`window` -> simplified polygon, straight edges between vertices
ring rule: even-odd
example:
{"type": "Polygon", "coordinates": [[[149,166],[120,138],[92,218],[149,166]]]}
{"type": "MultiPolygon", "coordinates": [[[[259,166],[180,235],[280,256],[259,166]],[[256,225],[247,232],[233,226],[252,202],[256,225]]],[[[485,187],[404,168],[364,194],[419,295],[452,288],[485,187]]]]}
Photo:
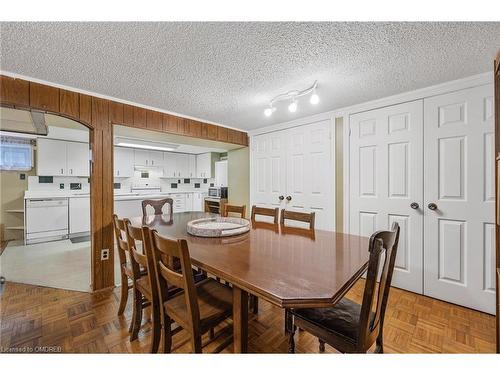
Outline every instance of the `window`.
{"type": "Polygon", "coordinates": [[[2,136],[0,143],[0,170],[15,171],[30,171],[33,167],[33,150],[30,138],[28,139],[18,138],[14,137],[2,136]]]}

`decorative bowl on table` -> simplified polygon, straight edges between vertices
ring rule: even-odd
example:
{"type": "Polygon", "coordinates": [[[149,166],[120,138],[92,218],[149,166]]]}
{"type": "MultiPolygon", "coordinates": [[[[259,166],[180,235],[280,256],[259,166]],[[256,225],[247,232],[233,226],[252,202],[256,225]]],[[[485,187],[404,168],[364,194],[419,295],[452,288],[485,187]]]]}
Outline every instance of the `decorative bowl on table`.
{"type": "Polygon", "coordinates": [[[250,230],[250,222],[246,219],[231,217],[208,217],[210,218],[205,218],[193,220],[187,223],[187,232],[192,235],[202,237],[222,237],[233,236],[245,233],[250,230]]]}

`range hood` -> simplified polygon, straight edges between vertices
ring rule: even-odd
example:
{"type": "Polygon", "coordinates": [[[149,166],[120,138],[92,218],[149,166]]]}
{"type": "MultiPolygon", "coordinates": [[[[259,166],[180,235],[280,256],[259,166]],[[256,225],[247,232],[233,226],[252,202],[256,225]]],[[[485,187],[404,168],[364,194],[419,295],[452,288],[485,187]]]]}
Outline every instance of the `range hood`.
{"type": "Polygon", "coordinates": [[[20,133],[46,136],[48,133],[48,128],[45,119],[45,115],[43,112],[19,110],[8,108],[0,108],[0,131],[5,132],[20,133]]]}

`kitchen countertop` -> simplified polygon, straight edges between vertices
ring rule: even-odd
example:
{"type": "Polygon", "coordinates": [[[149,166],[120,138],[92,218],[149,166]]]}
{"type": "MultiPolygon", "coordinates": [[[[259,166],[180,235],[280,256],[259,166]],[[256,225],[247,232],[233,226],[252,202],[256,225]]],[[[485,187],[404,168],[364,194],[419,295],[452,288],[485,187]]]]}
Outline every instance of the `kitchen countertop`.
{"type": "MultiPolygon", "coordinates": [[[[90,196],[89,192],[50,191],[25,191],[24,199],[40,199],[63,198],[86,198],[90,196]]],[[[143,194],[128,192],[118,192],[114,194],[114,200],[133,200],[139,198],[158,199],[175,194],[199,193],[203,193],[207,194],[207,191],[199,190],[188,190],[186,191],[180,191],[153,193],[143,194]]]]}

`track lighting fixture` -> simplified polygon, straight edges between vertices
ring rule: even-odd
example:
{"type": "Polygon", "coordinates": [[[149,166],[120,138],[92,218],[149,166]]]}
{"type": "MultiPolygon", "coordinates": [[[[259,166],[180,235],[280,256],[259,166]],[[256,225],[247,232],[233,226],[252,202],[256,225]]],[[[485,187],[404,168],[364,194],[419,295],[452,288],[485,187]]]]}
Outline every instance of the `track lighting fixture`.
{"type": "Polygon", "coordinates": [[[290,104],[288,105],[288,109],[291,113],[295,113],[298,108],[297,98],[313,93],[312,94],[309,100],[311,104],[315,105],[319,103],[319,97],[316,91],[317,85],[317,81],[315,81],[312,86],[304,90],[293,90],[286,93],[280,94],[275,97],[269,102],[269,106],[264,111],[265,116],[269,117],[276,111],[276,107],[273,105],[277,102],[291,100],[290,104]]]}

